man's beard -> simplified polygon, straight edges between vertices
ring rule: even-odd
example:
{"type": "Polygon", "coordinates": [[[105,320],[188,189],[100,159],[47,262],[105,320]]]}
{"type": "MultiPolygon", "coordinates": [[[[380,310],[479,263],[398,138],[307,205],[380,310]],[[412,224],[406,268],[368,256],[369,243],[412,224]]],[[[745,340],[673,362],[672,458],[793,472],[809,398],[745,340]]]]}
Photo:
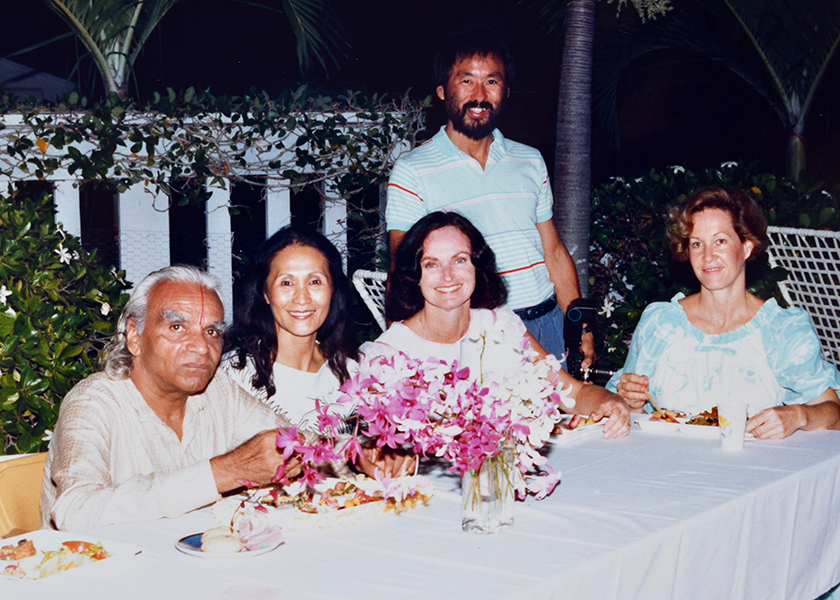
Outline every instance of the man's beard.
{"type": "Polygon", "coordinates": [[[480,102],[474,100],[464,103],[460,108],[454,104],[453,100],[447,99],[446,104],[447,116],[455,130],[469,138],[478,141],[490,136],[496,127],[503,105],[503,99],[497,108],[490,103],[486,101],[480,102]],[[467,120],[467,111],[471,108],[482,108],[487,109],[486,116],[482,122],[474,119],[467,120]]]}

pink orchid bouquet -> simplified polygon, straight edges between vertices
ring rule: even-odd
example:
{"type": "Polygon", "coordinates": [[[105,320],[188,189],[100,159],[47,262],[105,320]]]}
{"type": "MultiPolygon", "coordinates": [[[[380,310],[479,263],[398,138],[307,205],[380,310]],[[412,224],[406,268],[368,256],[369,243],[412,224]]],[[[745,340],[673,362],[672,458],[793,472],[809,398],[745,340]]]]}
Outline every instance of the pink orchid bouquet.
{"type": "MultiPolygon", "coordinates": [[[[540,361],[526,341],[515,353],[520,363],[508,367],[503,375],[485,371],[480,360],[477,376],[471,375],[469,368],[435,359],[416,360],[399,351],[387,356],[379,355],[365,359],[363,369],[341,387],[342,394],[337,401],[354,404],[358,415],[368,423],[367,435],[376,439],[377,446],[392,448],[410,446],[417,455],[440,457],[453,462],[452,469],[462,473],[479,469],[484,461],[512,447],[514,464],[521,476],[512,478],[517,495],[521,500],[529,491],[540,499],[552,492],[558,479],[538,449],[545,444],[561,415],[560,402],[570,407],[575,401],[556,383],[561,364],[552,356],[540,361]]],[[[482,349],[494,340],[485,338],[479,341],[482,349]]]]}

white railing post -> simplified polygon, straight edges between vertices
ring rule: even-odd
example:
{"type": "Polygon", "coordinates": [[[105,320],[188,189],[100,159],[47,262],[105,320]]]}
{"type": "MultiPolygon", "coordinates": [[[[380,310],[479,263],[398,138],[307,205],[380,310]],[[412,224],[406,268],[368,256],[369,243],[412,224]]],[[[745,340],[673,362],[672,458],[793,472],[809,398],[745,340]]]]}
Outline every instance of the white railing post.
{"type": "Polygon", "coordinates": [[[128,281],[135,284],[153,271],[169,266],[170,260],[168,196],[162,193],[156,195],[148,192],[143,185],[137,184],[118,196],[120,232],[119,238],[120,268],[125,270],[128,281]]]}
{"type": "Polygon", "coordinates": [[[291,195],[288,187],[278,188],[268,187],[265,191],[265,215],[266,239],[272,235],[281,228],[291,223],[291,195]]]}
{"type": "Polygon", "coordinates": [[[330,186],[328,181],[324,186],[323,217],[323,233],[336,247],[342,255],[343,268],[346,274],[348,268],[347,261],[348,245],[347,228],[348,224],[347,219],[347,204],[344,198],[329,195],[330,186]]]}
{"type": "Polygon", "coordinates": [[[223,189],[217,186],[211,186],[209,178],[205,183],[210,194],[206,207],[207,253],[207,270],[221,281],[223,293],[222,299],[227,322],[231,323],[233,319],[233,268],[232,263],[233,245],[233,236],[229,211],[232,183],[228,180],[227,187],[223,189]]]}
{"type": "Polygon", "coordinates": [[[82,233],[81,222],[81,206],[80,198],[81,188],[76,180],[69,179],[54,180],[54,190],[53,199],[56,211],[55,218],[55,223],[61,223],[63,230],[67,233],[81,238],[82,233]]]}

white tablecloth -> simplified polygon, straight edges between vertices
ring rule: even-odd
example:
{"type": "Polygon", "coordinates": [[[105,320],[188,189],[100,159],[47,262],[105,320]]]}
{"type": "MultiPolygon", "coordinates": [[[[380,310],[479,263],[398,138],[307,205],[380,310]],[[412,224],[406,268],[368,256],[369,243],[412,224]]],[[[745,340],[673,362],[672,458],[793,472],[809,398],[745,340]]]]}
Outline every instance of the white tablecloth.
{"type": "Polygon", "coordinates": [[[215,526],[207,508],[176,519],[104,527],[92,532],[103,539],[134,543],[143,551],[111,578],[101,568],[95,579],[65,598],[181,598],[262,600],[281,598],[525,598],[813,599],[840,580],[840,432],[797,433],[781,442],[746,442],[743,452],[727,453],[714,441],[675,434],[651,434],[635,428],[629,438],[608,442],[594,436],[550,449],[550,463],[563,472],[562,482],[547,500],[517,503],[515,525],[492,536],[461,532],[459,480],[442,472],[435,473],[436,495],[427,507],[338,531],[288,532],[286,544],[265,555],[204,558],[183,555],[173,547],[177,538],[215,526]]]}

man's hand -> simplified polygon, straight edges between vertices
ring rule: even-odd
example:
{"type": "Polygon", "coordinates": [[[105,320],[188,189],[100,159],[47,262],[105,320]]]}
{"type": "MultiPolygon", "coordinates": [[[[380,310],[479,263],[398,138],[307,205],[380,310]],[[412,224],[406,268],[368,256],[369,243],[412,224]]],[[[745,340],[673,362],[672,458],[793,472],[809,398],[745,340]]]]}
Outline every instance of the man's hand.
{"type": "Polygon", "coordinates": [[[358,459],[355,466],[364,473],[373,478],[378,479],[403,476],[404,475],[413,474],[417,459],[415,455],[387,448],[374,447],[363,448],[363,456],[358,459]]]}
{"type": "MultiPolygon", "coordinates": [[[[257,487],[272,482],[279,467],[284,464],[283,456],[276,444],[277,430],[273,429],[261,432],[228,453],[212,458],[210,463],[219,493],[223,493],[242,486],[241,481],[245,480],[250,482],[252,486],[257,487]]],[[[298,475],[301,471],[301,460],[297,455],[293,455],[285,464],[285,476],[292,478],[298,475]]]]}
{"type": "Polygon", "coordinates": [[[583,357],[581,364],[581,370],[590,368],[597,358],[595,350],[594,337],[593,333],[589,332],[581,335],[581,342],[579,350],[583,357]]]}

